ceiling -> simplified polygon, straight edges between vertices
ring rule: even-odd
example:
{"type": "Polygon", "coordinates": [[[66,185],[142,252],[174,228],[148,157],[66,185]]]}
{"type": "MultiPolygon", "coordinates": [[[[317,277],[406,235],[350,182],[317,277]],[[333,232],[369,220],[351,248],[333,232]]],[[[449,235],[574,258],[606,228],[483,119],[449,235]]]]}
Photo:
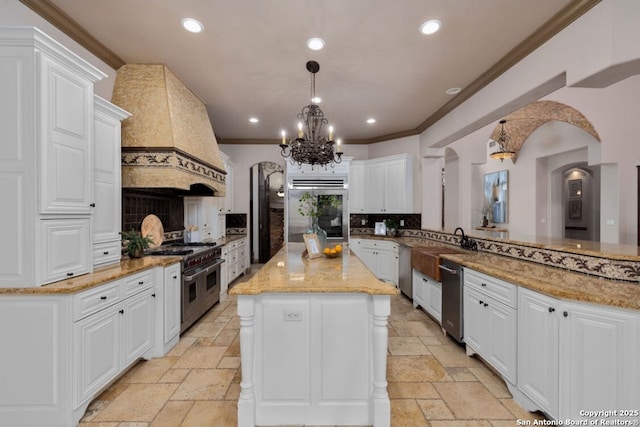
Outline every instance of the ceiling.
{"type": "Polygon", "coordinates": [[[309,103],[310,78],[304,64],[311,59],[319,62],[320,70],[316,77],[316,94],[322,98],[320,107],[345,143],[369,143],[419,133],[595,4],[594,0],[400,0],[392,2],[388,0],[180,0],[21,0],[116,68],[123,63],[163,63],[205,102],[218,141],[224,143],[276,143],[283,128],[291,138],[295,133],[298,112],[309,103]],[[183,17],[194,17],[204,24],[206,30],[199,34],[188,33],[179,25],[183,17]],[[431,36],[420,35],[418,28],[424,21],[435,18],[442,21],[442,30],[431,36]],[[322,37],[327,43],[322,51],[310,51],[305,44],[310,37],[322,37]],[[464,89],[457,95],[449,95],[444,92],[453,86],[464,89]],[[373,125],[365,123],[370,116],[377,120],[373,125]],[[258,124],[249,123],[249,117],[259,118],[258,124]]]}

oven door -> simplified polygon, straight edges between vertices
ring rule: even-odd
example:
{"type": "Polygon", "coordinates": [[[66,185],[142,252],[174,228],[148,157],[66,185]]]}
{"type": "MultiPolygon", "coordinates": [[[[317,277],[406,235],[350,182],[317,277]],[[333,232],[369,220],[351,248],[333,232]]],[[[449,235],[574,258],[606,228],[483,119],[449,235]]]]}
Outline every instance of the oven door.
{"type": "Polygon", "coordinates": [[[188,328],[216,303],[220,300],[221,274],[221,266],[224,260],[216,260],[215,264],[185,272],[183,276],[181,307],[181,332],[183,332],[188,328]]]}
{"type": "Polygon", "coordinates": [[[320,211],[320,215],[318,219],[318,226],[327,232],[327,238],[329,241],[342,242],[348,240],[349,213],[348,212],[348,191],[343,189],[290,189],[289,192],[286,223],[287,227],[287,236],[289,242],[303,242],[302,234],[310,228],[310,218],[299,213],[298,208],[300,204],[300,199],[305,192],[308,192],[315,195],[320,211]],[[337,206],[332,206],[328,199],[333,195],[338,201],[337,206]]]}

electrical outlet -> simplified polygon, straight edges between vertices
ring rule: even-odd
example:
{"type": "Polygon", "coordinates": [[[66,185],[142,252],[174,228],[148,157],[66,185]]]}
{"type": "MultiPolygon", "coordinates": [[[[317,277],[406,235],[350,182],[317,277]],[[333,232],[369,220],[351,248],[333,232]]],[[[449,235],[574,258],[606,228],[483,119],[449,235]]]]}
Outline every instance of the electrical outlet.
{"type": "Polygon", "coordinates": [[[284,320],[287,321],[301,321],[302,319],[302,311],[298,310],[284,310],[284,320]]]}
{"type": "Polygon", "coordinates": [[[405,222],[402,218],[400,221],[400,226],[405,226],[405,222]]]}

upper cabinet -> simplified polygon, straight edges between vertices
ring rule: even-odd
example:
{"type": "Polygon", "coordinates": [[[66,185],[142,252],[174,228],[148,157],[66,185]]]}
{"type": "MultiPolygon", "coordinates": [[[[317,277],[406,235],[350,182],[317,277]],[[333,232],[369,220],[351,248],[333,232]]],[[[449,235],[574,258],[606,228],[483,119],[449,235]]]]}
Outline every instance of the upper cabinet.
{"type": "Polygon", "coordinates": [[[234,164],[227,155],[221,152],[221,156],[223,159],[225,167],[227,174],[225,179],[226,183],[226,194],[218,203],[219,210],[220,214],[231,213],[234,211],[233,183],[234,179],[234,164]]]}
{"type": "Polygon", "coordinates": [[[130,114],[96,95],[94,101],[94,145],[93,198],[94,202],[93,221],[93,231],[94,265],[102,265],[120,261],[120,256],[121,200],[121,120],[127,118],[130,114]]]}
{"type": "Polygon", "coordinates": [[[352,162],[350,181],[351,213],[364,213],[368,214],[383,213],[420,213],[420,170],[418,161],[414,156],[407,154],[393,156],[363,161],[352,162]]]}
{"type": "Polygon", "coordinates": [[[90,272],[92,268],[92,253],[90,231],[94,200],[93,175],[94,171],[93,132],[94,109],[93,82],[105,78],[104,74],[35,28],[22,27],[10,28],[0,28],[0,128],[2,132],[2,149],[0,153],[0,192],[3,204],[3,223],[2,234],[5,244],[0,251],[0,287],[34,287],[72,275],[90,272]],[[61,258],[57,252],[70,242],[82,245],[61,258]],[[52,268],[44,267],[49,260],[52,268]]]}

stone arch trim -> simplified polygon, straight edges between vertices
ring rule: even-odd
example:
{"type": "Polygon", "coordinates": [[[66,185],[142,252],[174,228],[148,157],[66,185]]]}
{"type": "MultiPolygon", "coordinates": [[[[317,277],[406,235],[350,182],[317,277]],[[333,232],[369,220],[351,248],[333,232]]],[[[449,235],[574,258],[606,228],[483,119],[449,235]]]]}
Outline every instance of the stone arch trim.
{"type": "MultiPolygon", "coordinates": [[[[513,160],[514,164],[517,158],[517,154],[524,143],[535,130],[544,124],[551,121],[561,121],[573,125],[582,129],[591,135],[599,142],[601,142],[599,135],[589,120],[580,112],[574,108],[567,105],[554,101],[536,101],[504,117],[506,121],[505,128],[512,140],[513,146],[516,152],[516,156],[513,160]]],[[[500,131],[500,126],[498,123],[491,134],[490,138],[496,140],[500,131]]]]}

